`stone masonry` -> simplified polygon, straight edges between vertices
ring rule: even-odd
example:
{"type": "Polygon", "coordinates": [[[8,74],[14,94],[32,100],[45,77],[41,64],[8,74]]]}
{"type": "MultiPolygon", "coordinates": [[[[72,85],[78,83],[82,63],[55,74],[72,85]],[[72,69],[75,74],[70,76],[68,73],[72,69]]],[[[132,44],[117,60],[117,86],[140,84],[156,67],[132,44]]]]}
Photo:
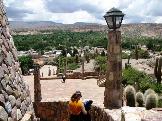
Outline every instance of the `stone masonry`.
{"type": "Polygon", "coordinates": [[[121,32],[119,31],[110,31],[108,34],[109,39],[108,50],[108,68],[106,76],[105,91],[104,106],[107,108],[118,108],[122,107],[122,89],[121,85],[122,75],[122,66],[121,49],[121,32]]]}
{"type": "MultiPolygon", "coordinates": [[[[14,45],[13,39],[10,33],[8,26],[9,25],[6,14],[6,10],[4,9],[3,0],[0,0],[0,120],[3,121],[15,121],[20,120],[25,116],[30,113],[30,115],[34,114],[33,106],[32,103],[29,90],[29,88],[24,82],[21,73],[20,65],[18,59],[17,51],[14,45]]],[[[28,119],[24,119],[22,120],[26,120],[28,119]]]]}
{"type": "Polygon", "coordinates": [[[40,102],[42,98],[41,97],[41,90],[40,77],[40,66],[39,65],[35,65],[34,70],[34,102],[40,102]]]}
{"type": "MultiPolygon", "coordinates": [[[[162,119],[162,114],[159,112],[151,110],[147,110],[143,107],[128,107],[128,106],[120,108],[121,109],[115,109],[111,110],[102,108],[97,106],[92,105],[92,107],[90,111],[91,119],[93,121],[161,121],[162,119]]],[[[57,102],[42,102],[34,103],[34,106],[38,108],[37,109],[36,116],[40,118],[40,121],[69,121],[69,115],[68,106],[68,102],[59,101],[57,102]]]]}

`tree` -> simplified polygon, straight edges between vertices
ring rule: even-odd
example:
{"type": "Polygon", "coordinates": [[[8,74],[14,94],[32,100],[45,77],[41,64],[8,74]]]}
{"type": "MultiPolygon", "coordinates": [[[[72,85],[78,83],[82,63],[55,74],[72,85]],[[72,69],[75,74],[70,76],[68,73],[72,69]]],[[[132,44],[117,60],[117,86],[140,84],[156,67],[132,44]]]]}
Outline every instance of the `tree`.
{"type": "Polygon", "coordinates": [[[29,69],[33,68],[33,61],[31,56],[23,56],[19,57],[20,66],[22,71],[23,76],[24,75],[28,74],[29,70],[29,69]]]}

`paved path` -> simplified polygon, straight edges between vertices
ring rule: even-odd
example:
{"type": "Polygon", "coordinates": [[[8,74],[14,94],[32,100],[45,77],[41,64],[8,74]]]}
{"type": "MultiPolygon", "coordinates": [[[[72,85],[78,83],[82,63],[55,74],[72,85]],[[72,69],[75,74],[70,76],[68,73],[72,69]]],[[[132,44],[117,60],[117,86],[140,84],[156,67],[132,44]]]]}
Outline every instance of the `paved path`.
{"type": "MultiPolygon", "coordinates": [[[[61,83],[61,79],[56,79],[58,80],[41,80],[42,97],[42,101],[48,101],[69,100],[71,96],[76,90],[80,90],[82,93],[82,98],[83,100],[87,99],[91,99],[93,100],[95,105],[103,106],[104,94],[104,87],[98,87],[96,79],[89,79],[85,80],[77,79],[68,79],[67,78],[66,83],[61,83]]],[[[32,97],[32,101],[34,98],[33,99],[34,95],[34,77],[32,76],[24,76],[24,79],[25,81],[29,86],[32,97]]]]}

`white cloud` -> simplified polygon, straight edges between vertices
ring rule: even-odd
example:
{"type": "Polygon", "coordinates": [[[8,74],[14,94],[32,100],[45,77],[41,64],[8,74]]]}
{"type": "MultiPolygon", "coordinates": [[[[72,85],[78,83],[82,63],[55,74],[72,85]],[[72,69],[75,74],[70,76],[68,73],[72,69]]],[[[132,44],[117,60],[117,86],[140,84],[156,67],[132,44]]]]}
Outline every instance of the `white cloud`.
{"type": "Polygon", "coordinates": [[[162,23],[162,16],[158,17],[157,17],[155,21],[155,23],[162,23]]]}
{"type": "MultiPolygon", "coordinates": [[[[129,0],[74,0],[76,1],[70,0],[20,0],[5,0],[4,2],[7,7],[12,7],[12,9],[15,8],[19,10],[23,10],[26,12],[22,18],[22,20],[34,21],[45,20],[49,20],[59,22],[67,23],[84,22],[93,22],[105,24],[104,20],[102,16],[112,7],[116,7],[122,10],[126,15],[124,18],[124,23],[135,23],[152,22],[154,23],[161,22],[162,14],[162,4],[161,0],[133,0],[135,1],[129,0]],[[47,2],[51,3],[55,3],[50,6],[50,9],[48,9],[47,2]],[[73,7],[69,7],[70,4],[73,7]],[[31,12],[27,12],[26,10],[30,11],[31,12]]],[[[14,19],[15,21],[17,13],[15,14],[14,19]]],[[[9,17],[12,21],[13,17],[13,16],[9,17]]],[[[21,15],[23,15],[22,12],[21,15]]]]}

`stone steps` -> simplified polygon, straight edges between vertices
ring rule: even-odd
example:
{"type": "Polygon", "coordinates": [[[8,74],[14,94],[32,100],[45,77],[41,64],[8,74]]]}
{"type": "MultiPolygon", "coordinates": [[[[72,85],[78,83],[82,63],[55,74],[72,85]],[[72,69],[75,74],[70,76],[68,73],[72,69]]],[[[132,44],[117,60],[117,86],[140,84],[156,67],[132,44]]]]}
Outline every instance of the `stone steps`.
{"type": "Polygon", "coordinates": [[[100,87],[105,87],[106,77],[106,75],[99,75],[99,79],[97,81],[97,85],[100,87]]]}

